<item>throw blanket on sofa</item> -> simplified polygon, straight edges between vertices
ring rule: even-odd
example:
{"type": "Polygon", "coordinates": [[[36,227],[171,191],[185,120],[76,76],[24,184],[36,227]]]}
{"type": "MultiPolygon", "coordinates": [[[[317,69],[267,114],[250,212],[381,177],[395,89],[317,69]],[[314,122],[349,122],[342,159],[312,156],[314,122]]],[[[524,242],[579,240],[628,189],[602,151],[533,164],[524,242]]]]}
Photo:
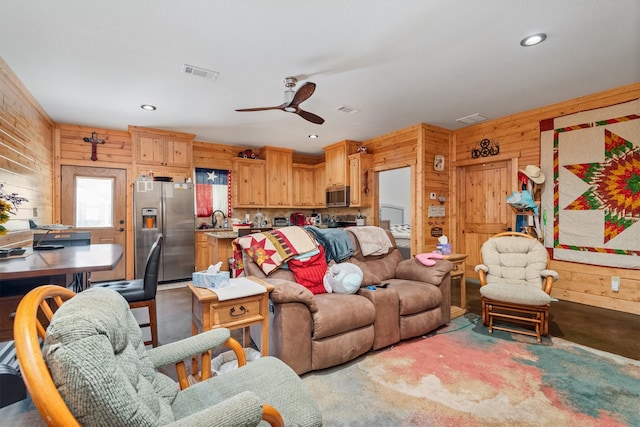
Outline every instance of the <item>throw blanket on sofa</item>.
{"type": "Polygon", "coordinates": [[[311,234],[301,227],[293,226],[248,235],[236,238],[232,243],[234,251],[234,268],[236,277],[240,276],[244,268],[242,260],[242,253],[243,251],[256,262],[256,263],[266,275],[279,268],[284,263],[296,255],[306,253],[317,248],[318,244],[311,234]]]}
{"type": "Polygon", "coordinates": [[[383,255],[388,253],[393,246],[385,230],[375,226],[366,226],[362,227],[351,227],[346,230],[355,235],[360,245],[363,256],[374,255],[383,255]]]}
{"type": "Polygon", "coordinates": [[[342,229],[333,228],[323,229],[312,226],[308,226],[304,228],[312,233],[325,250],[325,258],[327,262],[331,261],[332,259],[339,263],[349,258],[353,255],[354,251],[353,243],[347,233],[342,229]]]}

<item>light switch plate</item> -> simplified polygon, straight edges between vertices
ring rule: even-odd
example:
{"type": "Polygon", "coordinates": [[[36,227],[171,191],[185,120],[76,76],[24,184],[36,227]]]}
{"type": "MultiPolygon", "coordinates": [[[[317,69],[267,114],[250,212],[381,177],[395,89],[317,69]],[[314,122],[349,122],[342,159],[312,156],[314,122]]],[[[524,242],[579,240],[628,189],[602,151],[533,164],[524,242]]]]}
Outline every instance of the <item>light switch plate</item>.
{"type": "Polygon", "coordinates": [[[431,192],[430,195],[430,199],[432,200],[436,200],[437,194],[435,192],[431,192]]]}
{"type": "Polygon", "coordinates": [[[620,282],[620,277],[618,276],[612,276],[611,279],[611,287],[612,291],[617,292],[619,292],[620,282]]]}

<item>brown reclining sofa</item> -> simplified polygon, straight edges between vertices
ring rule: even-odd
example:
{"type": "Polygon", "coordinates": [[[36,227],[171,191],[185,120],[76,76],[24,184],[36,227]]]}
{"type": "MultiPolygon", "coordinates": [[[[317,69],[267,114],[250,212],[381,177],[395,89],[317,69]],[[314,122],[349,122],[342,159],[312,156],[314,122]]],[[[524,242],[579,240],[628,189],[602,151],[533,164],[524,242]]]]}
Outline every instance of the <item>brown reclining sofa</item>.
{"type": "Polygon", "coordinates": [[[244,275],[258,277],[276,286],[270,295],[273,311],[270,327],[271,354],[282,360],[299,374],[335,366],[349,361],[371,350],[377,350],[407,339],[424,335],[450,322],[450,274],[453,264],[445,260],[437,260],[434,266],[424,266],[414,258],[403,260],[392,234],[387,231],[392,246],[387,254],[363,256],[357,237],[346,228],[354,247],[354,254],[346,261],[358,265],[364,273],[363,283],[356,294],[340,294],[332,293],[312,294],[306,287],[295,283],[292,272],[286,269],[278,269],[267,276],[251,258],[243,254],[244,275]],[[385,284],[372,290],[368,286],[385,284]]]}

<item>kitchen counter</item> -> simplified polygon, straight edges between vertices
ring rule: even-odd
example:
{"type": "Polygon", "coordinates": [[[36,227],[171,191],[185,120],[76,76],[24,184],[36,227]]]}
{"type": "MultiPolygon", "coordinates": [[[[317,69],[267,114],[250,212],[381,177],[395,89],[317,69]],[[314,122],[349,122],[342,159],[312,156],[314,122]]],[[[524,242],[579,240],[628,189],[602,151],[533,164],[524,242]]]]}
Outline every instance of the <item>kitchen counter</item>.
{"type": "Polygon", "coordinates": [[[203,230],[201,231],[208,231],[207,236],[218,239],[234,239],[238,237],[238,233],[230,230],[221,231],[203,230]]]}
{"type": "Polygon", "coordinates": [[[233,257],[233,250],[231,242],[238,237],[238,233],[228,230],[218,232],[209,229],[205,235],[208,243],[210,260],[209,265],[214,265],[221,261],[222,261],[221,271],[229,271],[229,259],[233,257]]]}

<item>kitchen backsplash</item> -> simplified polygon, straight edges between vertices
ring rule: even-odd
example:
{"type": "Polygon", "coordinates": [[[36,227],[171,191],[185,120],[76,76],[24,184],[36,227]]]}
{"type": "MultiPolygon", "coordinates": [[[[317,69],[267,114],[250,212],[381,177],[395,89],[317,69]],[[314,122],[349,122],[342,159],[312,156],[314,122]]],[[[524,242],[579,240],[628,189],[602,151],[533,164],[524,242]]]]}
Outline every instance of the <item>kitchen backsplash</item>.
{"type": "MultiPolygon", "coordinates": [[[[330,208],[308,209],[272,209],[268,208],[262,209],[254,209],[238,208],[233,210],[232,216],[228,221],[228,227],[230,228],[235,219],[240,222],[244,222],[247,214],[252,222],[257,215],[261,214],[267,223],[267,226],[271,226],[273,218],[290,218],[291,214],[300,212],[306,217],[310,217],[312,213],[320,213],[323,223],[329,218],[339,219],[348,216],[351,218],[357,216],[359,212],[365,218],[370,218],[370,208],[330,208]]],[[[200,217],[196,219],[196,227],[198,227],[203,223],[210,223],[211,217],[200,217]]],[[[367,223],[365,225],[373,225],[367,223]]]]}

